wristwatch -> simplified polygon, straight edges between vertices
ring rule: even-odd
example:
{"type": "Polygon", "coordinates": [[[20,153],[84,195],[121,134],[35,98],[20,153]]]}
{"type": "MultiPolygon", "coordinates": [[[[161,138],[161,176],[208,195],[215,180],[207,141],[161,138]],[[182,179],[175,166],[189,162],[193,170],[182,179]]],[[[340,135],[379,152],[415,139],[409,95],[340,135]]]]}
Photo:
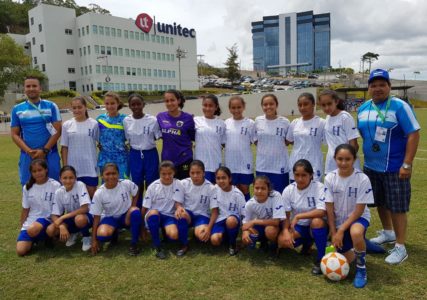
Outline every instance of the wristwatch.
{"type": "Polygon", "coordinates": [[[402,166],[403,169],[407,170],[411,170],[412,168],[412,164],[403,163],[402,166]]]}
{"type": "Polygon", "coordinates": [[[42,149],[45,155],[46,155],[51,151],[49,149],[45,148],[42,149]]]}

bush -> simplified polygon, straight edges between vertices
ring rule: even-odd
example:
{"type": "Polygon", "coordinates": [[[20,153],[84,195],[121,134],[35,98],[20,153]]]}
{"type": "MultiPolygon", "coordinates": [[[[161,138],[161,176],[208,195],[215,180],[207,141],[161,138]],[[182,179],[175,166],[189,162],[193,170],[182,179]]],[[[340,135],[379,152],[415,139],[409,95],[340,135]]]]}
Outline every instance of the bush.
{"type": "Polygon", "coordinates": [[[40,96],[43,99],[48,99],[56,96],[75,97],[79,95],[78,93],[72,90],[60,89],[62,90],[47,91],[49,92],[42,92],[40,96]]]}

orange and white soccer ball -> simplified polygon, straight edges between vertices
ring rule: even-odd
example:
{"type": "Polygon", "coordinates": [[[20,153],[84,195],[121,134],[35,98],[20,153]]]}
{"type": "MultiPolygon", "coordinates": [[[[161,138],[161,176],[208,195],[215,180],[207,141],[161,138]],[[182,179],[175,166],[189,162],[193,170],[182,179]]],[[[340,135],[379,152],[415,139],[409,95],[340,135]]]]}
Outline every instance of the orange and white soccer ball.
{"type": "Polygon", "coordinates": [[[320,267],[323,274],[329,279],[333,281],[339,281],[346,278],[349,272],[350,268],[346,258],[341,254],[337,252],[332,252],[327,254],[322,258],[320,267]]]}

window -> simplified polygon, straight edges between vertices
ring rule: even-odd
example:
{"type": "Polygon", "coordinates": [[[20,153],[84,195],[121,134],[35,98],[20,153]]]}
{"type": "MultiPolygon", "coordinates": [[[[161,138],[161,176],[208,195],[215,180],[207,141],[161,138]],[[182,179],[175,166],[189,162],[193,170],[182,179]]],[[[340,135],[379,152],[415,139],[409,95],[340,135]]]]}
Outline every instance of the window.
{"type": "Polygon", "coordinates": [[[133,84],[133,90],[137,90],[137,84],[133,84]]]}
{"type": "Polygon", "coordinates": [[[162,77],[162,71],[160,70],[158,70],[158,77],[162,77]]]}
{"type": "Polygon", "coordinates": [[[172,71],[172,78],[175,78],[175,71],[172,71]]]}
{"type": "Polygon", "coordinates": [[[90,46],[91,45],[87,46],[88,51],[88,55],[92,54],[91,53],[91,50],[90,46]]]}
{"type": "Polygon", "coordinates": [[[102,67],[102,72],[103,74],[107,74],[107,68],[104,64],[102,67]]]}
{"type": "Polygon", "coordinates": [[[128,89],[129,91],[132,90],[132,84],[128,84],[127,87],[128,85],[128,89]]]}
{"type": "Polygon", "coordinates": [[[150,77],[151,77],[151,69],[147,69],[147,76],[150,77]]]}
{"type": "Polygon", "coordinates": [[[141,76],[141,68],[137,68],[137,75],[140,76],[141,76]]]}
{"type": "Polygon", "coordinates": [[[81,35],[81,31],[82,30],[78,29],[78,37],[82,36],[81,35]]]}
{"type": "Polygon", "coordinates": [[[83,67],[81,67],[81,75],[84,75],[83,67]]]}
{"type": "Polygon", "coordinates": [[[118,75],[119,73],[119,67],[118,66],[114,66],[114,75],[118,75]]]}
{"type": "Polygon", "coordinates": [[[68,73],[73,74],[75,74],[75,68],[68,68],[68,73]]]}
{"type": "Polygon", "coordinates": [[[107,46],[107,55],[111,55],[111,47],[107,46]]]}
{"type": "MultiPolygon", "coordinates": [[[[66,49],[67,56],[68,55],[73,55],[74,54],[74,50],[72,49],[66,49]]],[[[84,49],[85,51],[85,46],[84,49]]]]}
{"type": "Polygon", "coordinates": [[[136,50],[136,57],[139,58],[140,58],[140,50],[136,50]]]}
{"type": "Polygon", "coordinates": [[[174,44],[174,40],[171,36],[170,40],[170,44],[173,45],[174,44]]]}
{"type": "Polygon", "coordinates": [[[95,54],[99,54],[99,45],[95,45],[95,54]]]}
{"type": "Polygon", "coordinates": [[[96,25],[92,25],[92,30],[93,34],[98,34],[98,26],[96,25]]]}
{"type": "Polygon", "coordinates": [[[172,53],[170,56],[171,57],[171,61],[174,61],[175,57],[172,53]]]}
{"type": "Polygon", "coordinates": [[[139,32],[135,32],[135,40],[139,40],[139,32]]]}
{"type": "Polygon", "coordinates": [[[145,40],[145,34],[144,33],[140,33],[140,40],[143,40],[141,41],[145,40]]]}
{"type": "Polygon", "coordinates": [[[164,53],[162,53],[162,61],[165,61],[166,59],[166,54],[164,53]]]}
{"type": "Polygon", "coordinates": [[[88,67],[86,66],[84,67],[85,71],[85,75],[88,75],[88,67]]]}
{"type": "Polygon", "coordinates": [[[131,57],[135,57],[135,50],[133,49],[131,49],[131,57]]]}
{"type": "Polygon", "coordinates": [[[44,50],[44,45],[42,44],[40,44],[40,52],[42,52],[43,54],[44,50]]]}
{"type": "Polygon", "coordinates": [[[119,56],[123,56],[123,48],[118,48],[118,52],[119,56]]]}
{"type": "Polygon", "coordinates": [[[33,37],[32,40],[32,44],[35,45],[36,41],[35,37],[33,37]]]}
{"type": "Polygon", "coordinates": [[[166,40],[166,44],[169,44],[169,37],[166,37],[165,40],[166,40]]]}
{"type": "Polygon", "coordinates": [[[42,30],[42,24],[39,24],[38,27],[40,33],[42,30]]]}
{"type": "Polygon", "coordinates": [[[127,67],[126,70],[126,75],[131,75],[131,71],[130,67],[127,67]]]}
{"type": "Polygon", "coordinates": [[[138,84],[138,90],[142,90],[142,84],[138,84]]]}
{"type": "Polygon", "coordinates": [[[161,60],[161,54],[159,53],[157,53],[157,60],[161,60]]]}
{"type": "Polygon", "coordinates": [[[121,83],[121,90],[124,91],[126,90],[126,87],[124,83],[121,83]]]}
{"type": "Polygon", "coordinates": [[[153,76],[156,77],[157,77],[157,69],[154,69],[153,72],[153,76]]]}
{"type": "Polygon", "coordinates": [[[82,50],[83,49],[79,48],[79,53],[81,57],[82,55],[82,50]]]}
{"type": "Polygon", "coordinates": [[[107,90],[105,91],[109,90],[109,84],[105,82],[103,84],[103,90],[107,90]]]}
{"type": "Polygon", "coordinates": [[[37,63],[37,57],[34,57],[33,59],[35,66],[37,63]]]}
{"type": "Polygon", "coordinates": [[[90,86],[91,91],[93,91],[93,89],[94,87],[92,83],[90,86]]]}
{"type": "Polygon", "coordinates": [[[130,56],[130,52],[129,49],[125,49],[125,56],[128,57],[130,56]]]}
{"type": "Polygon", "coordinates": [[[154,42],[155,42],[155,35],[152,34],[151,37],[151,41],[154,42]]]}
{"type": "Polygon", "coordinates": [[[89,25],[87,25],[86,28],[86,34],[89,35],[89,25]]]}
{"type": "Polygon", "coordinates": [[[99,74],[101,73],[101,66],[100,65],[96,65],[96,73],[99,74]]]}
{"type": "Polygon", "coordinates": [[[147,59],[150,59],[150,52],[148,51],[147,50],[146,55],[147,59]]]}
{"type": "Polygon", "coordinates": [[[115,28],[111,28],[111,36],[115,37],[116,35],[116,29],[115,28]]]}
{"type": "Polygon", "coordinates": [[[149,89],[151,92],[152,88],[152,84],[147,85],[149,86],[149,89]]]}
{"type": "Polygon", "coordinates": [[[156,60],[156,53],[154,52],[152,52],[152,56],[153,60],[156,60]]]}
{"type": "Polygon", "coordinates": [[[85,36],[85,28],[83,27],[82,26],[81,31],[82,36],[85,36]]]}
{"type": "Polygon", "coordinates": [[[72,29],[65,29],[65,34],[68,35],[72,35],[72,29]]]}
{"type": "Polygon", "coordinates": [[[97,83],[97,90],[100,91],[102,90],[102,83],[98,82],[97,83]]]}
{"type": "Polygon", "coordinates": [[[83,47],[83,55],[86,56],[86,47],[83,47]]]}
{"type": "Polygon", "coordinates": [[[170,78],[171,78],[171,72],[169,69],[167,72],[167,77],[170,78]]]}
{"type": "Polygon", "coordinates": [[[117,47],[113,47],[112,50],[112,54],[115,56],[117,56],[117,47]]]}
{"type": "Polygon", "coordinates": [[[165,70],[163,70],[163,77],[166,77],[167,75],[167,71],[165,70]]]}
{"type": "Polygon", "coordinates": [[[117,29],[117,37],[121,37],[121,34],[122,30],[121,29],[117,29]]]}
{"type": "Polygon", "coordinates": [[[147,74],[147,73],[145,68],[143,68],[142,70],[142,74],[145,78],[147,74]]]}
{"type": "Polygon", "coordinates": [[[124,67],[120,67],[120,75],[124,75],[124,67]]]}
{"type": "Polygon", "coordinates": [[[105,55],[105,46],[101,46],[100,49],[101,49],[100,53],[103,55],[105,55]]]}
{"type": "MultiPolygon", "coordinates": [[[[93,66],[89,65],[89,74],[92,74],[92,67],[93,66]]],[[[93,89],[93,88],[92,87],[92,89],[93,89]]]]}
{"type": "Polygon", "coordinates": [[[156,42],[159,43],[160,43],[160,36],[156,35],[156,42]]]}
{"type": "Polygon", "coordinates": [[[112,74],[113,72],[113,67],[112,66],[108,66],[107,73],[108,74],[112,74]]]}
{"type": "Polygon", "coordinates": [[[158,89],[158,85],[156,83],[154,86],[154,90],[157,91],[158,89]]]}
{"type": "Polygon", "coordinates": [[[169,61],[170,61],[170,54],[166,54],[166,60],[169,61]]]}
{"type": "Polygon", "coordinates": [[[130,31],[129,33],[130,39],[134,39],[134,31],[130,31]]]}
{"type": "Polygon", "coordinates": [[[31,25],[34,25],[34,18],[32,17],[31,16],[30,21],[31,25]]]}
{"type": "Polygon", "coordinates": [[[105,34],[106,36],[110,36],[110,28],[109,27],[105,27],[105,34]]]}
{"type": "Polygon", "coordinates": [[[165,37],[163,36],[161,36],[161,44],[165,44],[165,37]]]}
{"type": "Polygon", "coordinates": [[[46,71],[46,67],[45,64],[42,64],[42,71],[45,72],[46,71]]]}
{"type": "Polygon", "coordinates": [[[99,28],[99,33],[100,35],[104,35],[104,27],[103,26],[99,26],[98,30],[99,28]]]}
{"type": "Polygon", "coordinates": [[[120,83],[115,83],[115,89],[116,91],[120,91],[120,83]]]}
{"type": "Polygon", "coordinates": [[[141,51],[141,58],[145,59],[145,51],[141,51]]]}
{"type": "Polygon", "coordinates": [[[128,40],[129,34],[128,30],[124,30],[124,37],[126,40],[127,38],[128,40]]]}
{"type": "Polygon", "coordinates": [[[82,91],[85,92],[85,87],[86,86],[82,85],[82,91]]]}
{"type": "Polygon", "coordinates": [[[136,76],[136,68],[132,68],[132,76],[136,76]]]}

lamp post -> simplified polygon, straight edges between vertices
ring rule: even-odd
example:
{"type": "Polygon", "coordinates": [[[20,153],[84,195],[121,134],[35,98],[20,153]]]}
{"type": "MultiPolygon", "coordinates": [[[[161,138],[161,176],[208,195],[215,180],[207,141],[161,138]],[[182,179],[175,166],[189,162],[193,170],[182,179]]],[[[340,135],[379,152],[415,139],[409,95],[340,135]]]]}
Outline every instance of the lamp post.
{"type": "Polygon", "coordinates": [[[102,55],[104,56],[98,56],[97,59],[100,60],[104,60],[106,67],[106,74],[107,74],[105,78],[105,82],[109,83],[111,80],[110,76],[109,75],[109,71],[108,56],[106,55],[102,55]]]}
{"type": "Polygon", "coordinates": [[[178,60],[179,66],[179,90],[181,90],[181,59],[186,58],[187,51],[180,48],[180,46],[179,46],[176,51],[176,56],[178,60]]]}

